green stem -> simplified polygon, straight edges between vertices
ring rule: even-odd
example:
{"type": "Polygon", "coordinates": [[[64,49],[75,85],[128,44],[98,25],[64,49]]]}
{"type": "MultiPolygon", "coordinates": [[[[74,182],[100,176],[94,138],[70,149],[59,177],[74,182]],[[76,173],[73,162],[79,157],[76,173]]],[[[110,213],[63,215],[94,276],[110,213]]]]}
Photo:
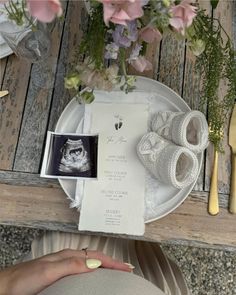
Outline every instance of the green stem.
{"type": "Polygon", "coordinates": [[[123,48],[121,48],[120,51],[121,65],[122,71],[126,81],[127,81],[127,73],[126,69],[125,56],[125,49],[123,48]]]}

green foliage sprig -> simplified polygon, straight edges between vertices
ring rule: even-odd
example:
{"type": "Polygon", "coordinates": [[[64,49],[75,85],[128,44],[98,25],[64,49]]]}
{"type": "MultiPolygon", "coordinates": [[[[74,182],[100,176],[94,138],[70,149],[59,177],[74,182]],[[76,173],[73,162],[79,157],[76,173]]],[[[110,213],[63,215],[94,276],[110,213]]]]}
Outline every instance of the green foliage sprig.
{"type": "Polygon", "coordinates": [[[224,126],[228,117],[233,107],[236,96],[236,57],[232,42],[220,23],[217,19],[213,19],[201,11],[198,14],[194,21],[193,25],[196,39],[202,39],[205,43],[205,50],[201,55],[197,57],[196,69],[200,73],[203,80],[203,85],[201,103],[201,109],[207,109],[208,120],[210,128],[209,139],[218,151],[223,151],[221,140],[223,139],[224,126]],[[226,81],[227,91],[226,95],[221,99],[219,96],[220,81],[226,81]],[[226,40],[221,37],[224,33],[226,40]]]}
{"type": "Polygon", "coordinates": [[[19,26],[27,25],[31,25],[32,27],[32,29],[36,29],[35,23],[34,23],[32,18],[29,14],[26,6],[26,2],[25,0],[19,1],[15,1],[11,0],[4,4],[5,12],[6,10],[7,14],[9,19],[13,21],[19,26]]]}
{"type": "Polygon", "coordinates": [[[79,53],[90,57],[91,62],[94,63],[96,68],[100,69],[104,67],[104,54],[107,28],[103,20],[103,9],[102,5],[100,5],[96,7],[96,13],[92,13],[90,17],[90,20],[88,24],[88,30],[86,34],[84,34],[83,39],[80,46],[79,53]]]}

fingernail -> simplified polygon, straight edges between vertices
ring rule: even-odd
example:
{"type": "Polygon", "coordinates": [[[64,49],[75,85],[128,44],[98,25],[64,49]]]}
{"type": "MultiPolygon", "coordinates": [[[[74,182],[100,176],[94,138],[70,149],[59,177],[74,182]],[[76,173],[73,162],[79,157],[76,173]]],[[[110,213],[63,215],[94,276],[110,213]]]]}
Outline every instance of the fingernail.
{"type": "Polygon", "coordinates": [[[133,264],[127,263],[123,263],[126,265],[131,269],[134,269],[136,267],[132,265],[133,264]]]}
{"type": "Polygon", "coordinates": [[[86,259],[86,264],[87,268],[91,269],[95,269],[101,266],[102,262],[100,260],[96,259],[86,259]]]}

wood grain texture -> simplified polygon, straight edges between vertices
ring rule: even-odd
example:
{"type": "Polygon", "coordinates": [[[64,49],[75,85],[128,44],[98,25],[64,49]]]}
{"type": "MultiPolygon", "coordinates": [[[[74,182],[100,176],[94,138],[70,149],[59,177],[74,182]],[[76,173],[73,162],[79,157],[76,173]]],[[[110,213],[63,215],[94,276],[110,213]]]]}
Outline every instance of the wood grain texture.
{"type": "MultiPolygon", "coordinates": [[[[231,163],[231,156],[230,158],[231,153],[230,148],[228,144],[228,130],[230,113],[224,129],[224,137],[223,142],[224,154],[219,154],[219,162],[218,185],[218,192],[225,194],[229,194],[230,188],[231,163]]],[[[235,5],[233,1],[226,0],[228,1],[219,1],[217,8],[214,12],[214,17],[218,18],[229,36],[233,39],[233,17],[234,9],[235,5]]],[[[208,149],[206,161],[205,186],[205,190],[209,191],[211,175],[213,162],[213,150],[212,146],[208,149]]],[[[219,96],[222,100],[227,91],[227,80],[223,80],[220,84],[219,91],[219,96]]],[[[223,33],[223,39],[226,40],[226,37],[223,33]]],[[[234,39],[233,42],[236,42],[234,39]]]]}
{"type": "Polygon", "coordinates": [[[64,31],[62,38],[62,41],[60,55],[58,66],[58,74],[56,78],[55,87],[53,98],[48,129],[50,130],[54,130],[57,122],[63,110],[72,98],[69,92],[64,87],[64,77],[70,72],[71,68],[71,63],[74,62],[75,56],[75,50],[79,45],[82,37],[83,31],[86,27],[86,23],[87,15],[83,1],[70,1],[69,3],[64,31]]]}
{"type": "MultiPolygon", "coordinates": [[[[45,73],[41,69],[40,74],[45,75],[48,82],[51,86],[50,88],[42,86],[38,86],[38,64],[33,65],[32,70],[30,83],[26,101],[22,125],[15,159],[14,166],[14,170],[26,172],[39,173],[44,142],[47,129],[48,120],[50,109],[56,70],[58,56],[59,54],[61,42],[61,38],[64,22],[62,21],[58,21],[51,35],[51,47],[50,57],[43,61],[45,64],[45,73]]],[[[66,12],[66,6],[63,11],[66,12]]]]}
{"type": "Polygon", "coordinates": [[[184,68],[185,46],[185,41],[183,40],[179,41],[174,38],[171,34],[166,34],[168,35],[164,35],[162,42],[160,56],[160,62],[158,80],[168,86],[182,96],[183,78],[184,68]]]}
{"type": "MultiPolygon", "coordinates": [[[[195,68],[196,62],[196,57],[190,50],[188,46],[186,48],[185,65],[184,74],[183,93],[183,97],[192,110],[199,110],[200,106],[202,86],[200,74],[196,72],[195,68]]],[[[198,180],[194,188],[194,190],[198,191],[202,191],[204,188],[205,168],[205,164],[206,154],[205,152],[202,165],[198,180]]],[[[209,1],[201,0],[198,1],[200,8],[206,10],[207,14],[211,15],[211,6],[209,1]]],[[[206,109],[205,112],[206,115],[206,109]]]]}
{"type": "Polygon", "coordinates": [[[58,180],[54,179],[41,178],[38,174],[27,173],[23,172],[3,171],[0,170],[0,181],[2,184],[17,185],[27,186],[36,187],[54,187],[59,188],[60,186],[58,180]]]}
{"type": "MultiPolygon", "coordinates": [[[[202,89],[201,80],[200,74],[196,72],[195,67],[196,61],[196,57],[191,51],[187,45],[186,49],[185,64],[184,78],[183,91],[183,97],[186,102],[187,102],[191,109],[199,109],[199,107],[201,99],[201,93],[202,89]]],[[[200,8],[205,10],[208,15],[210,16],[212,15],[210,1],[209,1],[202,0],[198,1],[200,8]]]]}
{"type": "Polygon", "coordinates": [[[2,58],[4,59],[0,59],[0,90],[2,85],[4,74],[5,74],[5,70],[7,62],[7,58],[2,58]]]}
{"type": "Polygon", "coordinates": [[[205,199],[206,193],[200,193],[198,194],[193,194],[180,206],[171,214],[159,220],[148,225],[146,228],[145,238],[146,236],[155,240],[165,240],[164,236],[168,234],[168,240],[184,239],[206,243],[210,244],[227,245],[234,247],[236,247],[236,238],[235,233],[236,219],[228,213],[227,208],[221,208],[220,212],[217,216],[213,217],[207,214],[206,213],[207,204],[205,200],[203,202],[203,197],[205,199]]]}
{"type": "Polygon", "coordinates": [[[60,223],[64,223],[71,222],[75,223],[78,222],[78,214],[75,210],[69,209],[69,202],[66,198],[64,192],[59,188],[54,188],[21,186],[2,184],[0,184],[0,198],[1,202],[0,211],[1,221],[8,220],[15,220],[20,226],[21,222],[26,222],[30,223],[39,220],[46,222],[60,221],[60,223]]]}
{"type": "Polygon", "coordinates": [[[13,169],[13,163],[17,144],[25,101],[30,74],[31,64],[25,61],[18,58],[14,55],[11,55],[8,59],[7,67],[6,68],[2,88],[9,90],[9,95],[5,97],[0,100],[0,136],[1,140],[0,145],[0,169],[9,170],[13,169]]]}
{"type": "MultiPolygon", "coordinates": [[[[203,245],[206,243],[212,245],[226,245],[230,247],[236,247],[236,238],[235,234],[236,220],[233,215],[228,213],[224,201],[221,204],[221,210],[218,216],[212,217],[206,213],[207,202],[206,201],[207,194],[202,192],[190,195],[185,202],[172,213],[161,219],[146,225],[146,231],[144,237],[136,237],[139,239],[152,240],[158,242],[167,242],[181,240],[196,242],[203,245]]],[[[73,209],[69,209],[69,202],[60,188],[35,188],[23,186],[0,184],[0,198],[1,202],[0,211],[0,223],[5,224],[13,224],[28,226],[35,226],[55,230],[71,231],[77,232],[76,225],[79,219],[79,213],[73,209]]],[[[221,199],[224,200],[225,196],[221,195],[221,199]]],[[[134,238],[132,235],[127,238],[134,238]]]]}

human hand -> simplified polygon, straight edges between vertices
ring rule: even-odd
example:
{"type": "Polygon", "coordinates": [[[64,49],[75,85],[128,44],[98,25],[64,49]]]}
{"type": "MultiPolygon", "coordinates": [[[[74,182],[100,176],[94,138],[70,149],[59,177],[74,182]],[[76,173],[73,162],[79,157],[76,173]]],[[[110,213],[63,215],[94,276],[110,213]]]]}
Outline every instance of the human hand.
{"type": "MultiPolygon", "coordinates": [[[[93,269],[89,269],[86,265],[86,257],[84,251],[70,250],[72,249],[67,249],[51,254],[50,254],[34,260],[17,264],[6,269],[0,272],[0,295],[35,295],[59,279],[65,276],[93,271],[93,269]]],[[[101,261],[101,267],[106,268],[120,270],[130,272],[132,268],[126,264],[113,259],[110,257],[100,252],[94,251],[87,251],[87,255],[89,259],[96,259],[101,261]]]]}

